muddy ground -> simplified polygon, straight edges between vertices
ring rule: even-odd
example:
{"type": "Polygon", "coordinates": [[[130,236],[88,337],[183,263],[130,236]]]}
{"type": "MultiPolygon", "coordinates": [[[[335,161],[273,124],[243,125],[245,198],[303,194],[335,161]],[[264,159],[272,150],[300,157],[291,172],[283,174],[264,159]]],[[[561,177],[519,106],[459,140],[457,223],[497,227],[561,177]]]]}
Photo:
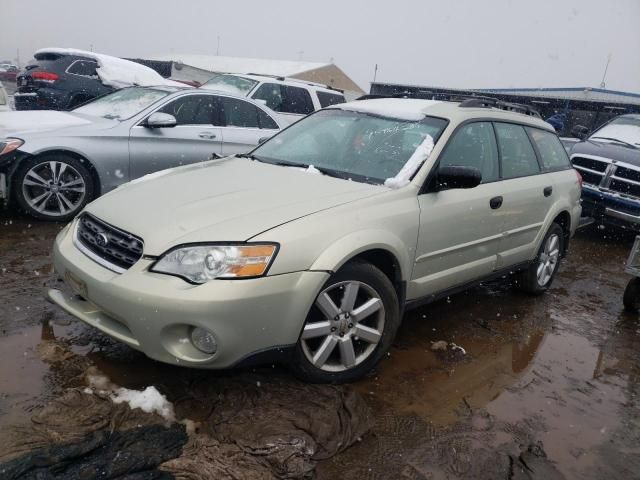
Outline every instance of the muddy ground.
{"type": "MultiPolygon", "coordinates": [[[[406,314],[391,354],[370,377],[344,389],[362,399],[373,413],[373,428],[351,447],[335,455],[319,455],[314,475],[319,479],[545,478],[616,479],[640,478],[640,323],[637,316],[622,312],[622,294],[629,277],[622,270],[634,238],[594,228],[578,234],[549,294],[534,299],[511,289],[506,282],[486,285],[406,314]],[[432,343],[443,340],[462,346],[468,354],[432,351],[432,343]]],[[[315,405],[320,419],[332,405],[323,406],[316,390],[313,398],[283,369],[271,366],[250,371],[212,372],[187,370],[157,363],[83,325],[43,300],[43,289],[60,284],[52,274],[49,252],[59,225],[43,223],[5,211],[0,213],[0,442],[9,425],[28,424],[31,417],[70,387],[78,387],[78,369],[90,363],[119,386],[138,389],[153,385],[175,404],[177,418],[197,421],[215,417],[222,393],[252,397],[257,389],[287,389],[290,402],[315,405]],[[53,345],[74,353],[88,363],[46,361],[53,345]]],[[[277,407],[267,414],[278,416],[277,407]]]]}

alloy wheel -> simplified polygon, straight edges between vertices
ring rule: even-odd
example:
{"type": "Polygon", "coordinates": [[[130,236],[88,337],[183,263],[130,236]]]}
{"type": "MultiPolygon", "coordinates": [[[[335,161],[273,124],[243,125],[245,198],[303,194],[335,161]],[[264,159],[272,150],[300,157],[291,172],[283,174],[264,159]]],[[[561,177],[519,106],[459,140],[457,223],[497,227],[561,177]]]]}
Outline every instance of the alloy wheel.
{"type": "Polygon", "coordinates": [[[538,283],[542,288],[549,283],[557,267],[560,255],[560,237],[554,233],[547,238],[543,249],[540,255],[536,274],[538,283]]]}
{"type": "Polygon", "coordinates": [[[36,165],[28,170],[22,181],[22,191],[24,199],[33,210],[41,214],[53,217],[66,215],[74,211],[83,203],[86,193],[86,185],[83,177],[74,167],[66,163],[58,161],[47,161],[36,165]]]}
{"type": "Polygon", "coordinates": [[[373,353],[381,339],[384,331],[385,317],[384,305],[380,296],[371,286],[359,281],[346,281],[330,285],[319,294],[314,305],[317,314],[305,324],[301,337],[301,345],[306,359],[318,369],[328,372],[338,372],[348,370],[363,362],[373,353]]]}

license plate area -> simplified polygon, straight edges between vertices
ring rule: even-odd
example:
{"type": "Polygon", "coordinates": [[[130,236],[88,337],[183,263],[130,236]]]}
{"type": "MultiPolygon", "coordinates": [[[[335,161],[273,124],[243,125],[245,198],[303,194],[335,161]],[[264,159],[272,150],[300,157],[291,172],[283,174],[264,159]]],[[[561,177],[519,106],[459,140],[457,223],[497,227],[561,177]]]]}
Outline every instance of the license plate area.
{"type": "Polygon", "coordinates": [[[70,286],[73,292],[81,297],[86,300],[87,298],[87,288],[86,283],[69,271],[66,271],[64,275],[65,282],[70,286]]]}

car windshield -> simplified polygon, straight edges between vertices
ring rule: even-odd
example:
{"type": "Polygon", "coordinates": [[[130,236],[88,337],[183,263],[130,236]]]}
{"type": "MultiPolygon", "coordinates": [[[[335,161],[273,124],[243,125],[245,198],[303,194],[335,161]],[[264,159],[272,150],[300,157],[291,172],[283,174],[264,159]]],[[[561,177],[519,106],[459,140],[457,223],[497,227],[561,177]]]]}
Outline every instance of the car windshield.
{"type": "Polygon", "coordinates": [[[610,142],[617,142],[630,145],[636,148],[640,146],[640,117],[620,116],[615,119],[594,133],[590,138],[590,140],[610,142]]]}
{"type": "Polygon", "coordinates": [[[139,87],[132,87],[119,90],[99,98],[87,104],[73,110],[73,112],[94,116],[123,121],[130,118],[167,95],[172,92],[167,90],[139,87]]]}
{"type": "Polygon", "coordinates": [[[219,75],[206,82],[202,87],[230,93],[240,96],[246,96],[254,87],[259,82],[248,78],[234,75],[219,75]]]}
{"type": "Polygon", "coordinates": [[[383,183],[387,179],[395,177],[429,135],[436,142],[448,122],[440,118],[427,117],[419,121],[409,121],[338,109],[322,110],[296,123],[271,140],[251,152],[257,160],[278,164],[305,167],[312,165],[319,170],[342,178],[377,184],[383,183]]]}

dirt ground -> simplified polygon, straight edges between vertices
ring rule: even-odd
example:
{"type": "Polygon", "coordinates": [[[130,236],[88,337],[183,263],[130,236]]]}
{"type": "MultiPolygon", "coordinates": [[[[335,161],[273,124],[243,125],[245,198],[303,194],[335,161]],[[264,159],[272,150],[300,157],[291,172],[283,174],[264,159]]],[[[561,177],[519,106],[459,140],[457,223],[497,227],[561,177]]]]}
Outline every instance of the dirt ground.
{"type": "MultiPolygon", "coordinates": [[[[612,236],[610,231],[592,228],[577,235],[550,293],[534,299],[511,289],[505,282],[486,285],[408,313],[390,355],[369,378],[345,388],[363,400],[373,413],[373,428],[351,447],[316,463],[314,476],[319,479],[545,478],[616,479],[640,478],[640,324],[638,316],[622,312],[622,294],[629,277],[622,270],[634,237],[612,236]],[[462,346],[468,353],[432,351],[433,343],[444,340],[462,346]]],[[[192,371],[156,363],[83,325],[43,300],[44,288],[60,284],[52,273],[49,255],[52,242],[61,225],[41,223],[5,210],[0,213],[0,440],[7,426],[24,423],[77,381],[78,362],[46,362],[46,350],[57,345],[88,361],[119,386],[140,389],[153,385],[174,403],[177,417],[196,421],[216,414],[221,390],[240,395],[246,390],[292,387],[287,393],[294,401],[307,404],[311,401],[284,368],[268,367],[247,372],[192,371]],[[199,391],[196,402],[186,392],[199,391]],[[198,390],[200,384],[207,384],[208,390],[198,390]]],[[[314,404],[321,416],[326,411],[316,395],[314,404]]]]}

